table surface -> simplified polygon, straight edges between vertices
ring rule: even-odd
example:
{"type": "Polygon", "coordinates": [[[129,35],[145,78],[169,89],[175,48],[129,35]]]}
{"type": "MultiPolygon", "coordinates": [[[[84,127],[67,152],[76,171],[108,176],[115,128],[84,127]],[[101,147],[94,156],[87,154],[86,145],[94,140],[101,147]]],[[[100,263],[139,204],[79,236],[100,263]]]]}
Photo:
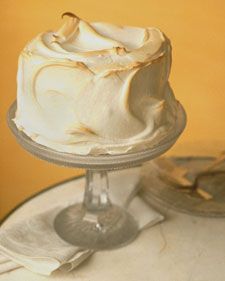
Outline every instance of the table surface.
{"type": "MultiPolygon", "coordinates": [[[[55,272],[52,276],[48,277],[35,274],[23,268],[1,275],[0,276],[0,281],[37,281],[51,280],[60,281],[64,280],[85,281],[127,281],[150,281],[225,281],[225,241],[224,237],[225,227],[225,220],[192,216],[176,212],[169,209],[164,209],[167,218],[164,222],[142,232],[134,242],[127,246],[116,250],[99,252],[95,254],[76,269],[68,274],[64,274],[61,272],[55,272]]],[[[39,194],[28,200],[16,209],[4,222],[2,227],[8,226],[19,219],[28,217],[31,214],[39,212],[45,208],[49,208],[49,204],[55,204],[60,198],[71,196],[74,190],[82,189],[84,184],[84,178],[82,177],[62,183],[39,194]]],[[[110,181],[111,185],[116,184],[119,180],[119,172],[113,172],[110,176],[110,181]]]]}

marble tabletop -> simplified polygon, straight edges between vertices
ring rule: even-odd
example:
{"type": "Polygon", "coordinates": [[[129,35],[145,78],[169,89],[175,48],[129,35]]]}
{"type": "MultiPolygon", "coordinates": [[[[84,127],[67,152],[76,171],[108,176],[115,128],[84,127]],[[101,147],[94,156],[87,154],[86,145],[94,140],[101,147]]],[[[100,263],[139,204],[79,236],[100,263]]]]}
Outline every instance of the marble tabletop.
{"type": "MultiPolygon", "coordinates": [[[[72,272],[65,274],[61,272],[55,272],[52,276],[48,277],[35,274],[23,268],[15,270],[11,272],[0,275],[0,281],[48,281],[46,280],[63,281],[68,280],[81,281],[146,281],[225,281],[225,219],[208,218],[193,216],[173,211],[167,208],[162,210],[166,217],[164,222],[149,229],[144,230],[134,242],[125,247],[110,251],[104,251],[96,253],[90,258],[72,272]]],[[[59,198],[62,200],[68,196],[72,196],[74,188],[81,188],[84,184],[84,178],[80,177],[57,185],[31,198],[21,205],[4,221],[2,226],[8,226],[21,218],[25,218],[31,214],[39,211],[45,206],[55,203],[59,198]]],[[[119,179],[118,172],[113,172],[112,176],[115,183],[119,179]]]]}

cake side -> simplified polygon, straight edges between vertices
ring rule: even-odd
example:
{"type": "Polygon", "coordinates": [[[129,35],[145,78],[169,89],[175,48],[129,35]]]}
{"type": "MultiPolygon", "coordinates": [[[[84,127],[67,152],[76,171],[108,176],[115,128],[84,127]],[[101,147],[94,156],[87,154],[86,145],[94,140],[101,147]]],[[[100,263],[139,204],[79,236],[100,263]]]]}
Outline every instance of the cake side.
{"type": "Polygon", "coordinates": [[[17,79],[17,112],[14,120],[18,128],[37,142],[58,151],[82,154],[97,153],[124,153],[137,147],[144,141],[150,141],[173,126],[176,116],[176,109],[177,103],[168,82],[171,63],[171,48],[169,40],[157,28],[149,28],[123,27],[105,23],[88,23],[70,14],[61,28],[55,32],[50,31],[40,34],[29,43],[20,54],[17,79]]]}

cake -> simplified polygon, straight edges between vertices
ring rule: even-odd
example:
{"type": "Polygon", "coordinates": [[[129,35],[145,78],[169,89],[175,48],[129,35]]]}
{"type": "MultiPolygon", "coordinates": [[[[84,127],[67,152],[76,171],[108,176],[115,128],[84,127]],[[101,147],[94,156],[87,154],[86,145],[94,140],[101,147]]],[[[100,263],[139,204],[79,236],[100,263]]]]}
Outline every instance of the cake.
{"type": "Polygon", "coordinates": [[[34,141],[56,151],[86,155],[111,154],[125,153],[141,149],[162,138],[175,125],[178,103],[174,96],[168,81],[171,64],[171,48],[170,41],[159,29],[151,27],[146,28],[123,26],[100,22],[89,23],[70,13],[63,13],[63,26],[56,31],[48,31],[40,34],[25,46],[19,57],[17,81],[17,111],[14,121],[17,127],[34,141]]]}

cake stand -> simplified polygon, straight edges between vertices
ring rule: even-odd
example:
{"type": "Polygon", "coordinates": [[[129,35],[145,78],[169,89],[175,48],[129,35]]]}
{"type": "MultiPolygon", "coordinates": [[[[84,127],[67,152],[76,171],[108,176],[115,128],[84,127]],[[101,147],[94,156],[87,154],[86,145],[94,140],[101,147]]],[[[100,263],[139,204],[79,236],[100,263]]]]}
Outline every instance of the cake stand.
{"type": "Polygon", "coordinates": [[[86,183],[83,202],[68,207],[60,212],[56,217],[54,224],[56,232],[61,238],[69,243],[83,248],[87,248],[97,250],[117,248],[130,242],[138,235],[138,224],[130,214],[124,209],[112,203],[108,195],[108,186],[109,188],[107,173],[109,170],[120,169],[138,165],[144,162],[152,159],[160,155],[169,149],[176,141],[184,129],[186,124],[186,115],[182,106],[178,103],[178,112],[176,122],[173,129],[162,139],[157,143],[146,149],[140,151],[123,154],[112,155],[86,156],[59,152],[46,147],[35,142],[18,129],[13,121],[16,110],[16,102],[14,102],[8,112],[8,124],[20,145],[25,149],[34,155],[44,160],[63,166],[84,168],[87,170],[86,175],[86,183]]]}

